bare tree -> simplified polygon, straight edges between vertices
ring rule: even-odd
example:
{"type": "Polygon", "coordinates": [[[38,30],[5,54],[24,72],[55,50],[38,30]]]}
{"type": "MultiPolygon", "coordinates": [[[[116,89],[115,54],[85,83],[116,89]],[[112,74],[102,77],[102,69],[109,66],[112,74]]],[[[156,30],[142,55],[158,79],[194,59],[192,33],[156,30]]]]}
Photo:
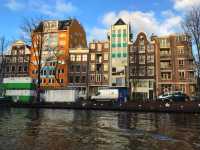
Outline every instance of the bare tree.
{"type": "MultiPolygon", "coordinates": [[[[190,35],[192,38],[192,40],[197,50],[197,56],[195,60],[196,60],[198,80],[199,82],[200,76],[200,8],[193,8],[192,10],[187,13],[182,24],[182,26],[186,34],[190,35]]],[[[198,88],[198,93],[200,90],[200,86],[198,82],[197,84],[198,88]]]]}
{"type": "Polygon", "coordinates": [[[7,50],[9,42],[6,40],[5,36],[1,36],[3,37],[0,37],[0,82],[2,82],[5,75],[5,63],[6,65],[5,60],[6,62],[5,57],[5,51],[7,50]]]}
{"type": "Polygon", "coordinates": [[[53,73],[54,76],[57,81],[58,84],[59,82],[58,73],[59,73],[57,69],[58,69],[58,65],[59,63],[57,57],[59,57],[58,50],[57,52],[58,47],[57,46],[53,47],[51,47],[48,45],[43,44],[48,41],[48,38],[45,37],[44,34],[42,26],[43,20],[42,18],[33,18],[27,19],[25,18],[21,28],[23,35],[23,40],[31,45],[31,55],[35,57],[35,61],[30,61],[31,64],[35,66],[37,66],[37,83],[36,81],[37,89],[37,102],[41,101],[40,100],[41,86],[41,74],[43,67],[47,65],[49,62],[54,61],[55,63],[55,67],[53,73]],[[44,57],[44,52],[47,52],[48,54],[47,53],[44,57]]]}

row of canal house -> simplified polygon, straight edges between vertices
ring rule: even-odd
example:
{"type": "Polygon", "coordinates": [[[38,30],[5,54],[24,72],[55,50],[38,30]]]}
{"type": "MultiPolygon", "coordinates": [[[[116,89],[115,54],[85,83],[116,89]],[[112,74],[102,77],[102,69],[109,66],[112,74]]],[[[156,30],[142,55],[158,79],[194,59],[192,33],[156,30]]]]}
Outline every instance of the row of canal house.
{"type": "Polygon", "coordinates": [[[194,58],[192,54],[192,46],[190,37],[183,34],[177,34],[159,37],[153,35],[149,39],[143,31],[137,35],[132,35],[130,25],[125,23],[121,18],[108,30],[108,38],[103,41],[92,41],[87,44],[85,31],[81,24],[75,19],[69,19],[67,20],[54,20],[41,22],[37,28],[32,32],[32,45],[28,46],[22,41],[15,42],[10,50],[10,54],[5,56],[4,70],[1,74],[2,77],[29,76],[33,78],[34,82],[37,83],[39,62],[39,56],[41,56],[41,88],[48,89],[72,88],[80,90],[80,94],[90,96],[96,93],[99,88],[127,88],[130,93],[131,99],[152,99],[165,92],[175,91],[180,90],[190,95],[195,95],[196,82],[194,58]],[[43,41],[40,45],[38,41],[43,41]]]}

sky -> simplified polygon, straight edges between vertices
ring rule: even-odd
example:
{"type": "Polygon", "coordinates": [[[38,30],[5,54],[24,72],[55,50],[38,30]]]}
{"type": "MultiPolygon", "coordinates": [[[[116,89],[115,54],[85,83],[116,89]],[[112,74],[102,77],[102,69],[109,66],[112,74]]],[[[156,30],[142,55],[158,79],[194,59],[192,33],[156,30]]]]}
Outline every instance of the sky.
{"type": "Polygon", "coordinates": [[[111,25],[119,18],[122,18],[126,23],[130,23],[132,28],[133,36],[137,37],[135,36],[140,32],[144,32],[150,36],[153,32],[153,34],[160,35],[182,32],[181,27],[181,23],[183,19],[185,14],[193,7],[200,7],[200,0],[0,0],[1,3],[0,8],[0,36],[4,36],[10,40],[18,39],[21,37],[21,33],[20,26],[22,25],[24,18],[32,18],[41,17],[45,18],[49,20],[54,19],[67,19],[71,17],[77,19],[82,24],[86,31],[88,41],[94,40],[102,40],[106,39],[106,34],[111,25]]]}

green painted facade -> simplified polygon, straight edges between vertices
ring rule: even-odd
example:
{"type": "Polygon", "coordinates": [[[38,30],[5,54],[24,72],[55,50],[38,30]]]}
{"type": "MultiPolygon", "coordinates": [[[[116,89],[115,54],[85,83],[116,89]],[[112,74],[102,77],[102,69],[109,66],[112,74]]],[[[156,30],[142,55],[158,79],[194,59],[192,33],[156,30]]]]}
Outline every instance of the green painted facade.
{"type": "Polygon", "coordinates": [[[32,90],[36,88],[36,86],[32,83],[2,83],[4,84],[0,84],[0,88],[3,89],[7,90],[14,89],[20,90],[21,88],[21,90],[25,89],[29,89],[32,90]]]}
{"type": "Polygon", "coordinates": [[[12,99],[13,101],[16,100],[22,103],[27,103],[31,102],[34,98],[33,96],[14,96],[13,94],[12,99]]]}
{"type": "MultiPolygon", "coordinates": [[[[29,90],[34,90],[36,89],[36,85],[32,83],[3,83],[1,84],[0,85],[0,89],[3,90],[14,90],[18,91],[29,90]]],[[[21,103],[28,103],[34,100],[35,97],[31,95],[19,95],[21,96],[13,95],[7,96],[9,95],[5,96],[10,98],[9,99],[13,101],[17,101],[21,103]]]]}

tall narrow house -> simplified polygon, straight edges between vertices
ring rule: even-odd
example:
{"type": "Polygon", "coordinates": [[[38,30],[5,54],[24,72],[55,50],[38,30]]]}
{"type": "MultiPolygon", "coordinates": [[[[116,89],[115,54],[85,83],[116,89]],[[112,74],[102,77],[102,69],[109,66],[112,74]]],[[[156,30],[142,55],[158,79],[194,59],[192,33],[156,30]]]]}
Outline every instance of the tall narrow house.
{"type": "Polygon", "coordinates": [[[111,26],[111,28],[109,32],[110,48],[110,86],[115,87],[127,87],[128,83],[127,84],[128,74],[128,44],[130,43],[131,39],[131,32],[130,25],[125,23],[122,19],[119,19],[115,24],[111,26]]]}
{"type": "Polygon", "coordinates": [[[30,69],[29,70],[31,76],[37,83],[38,77],[38,72],[39,62],[41,59],[41,69],[39,69],[41,73],[40,83],[43,88],[63,88],[68,86],[69,80],[68,74],[69,62],[70,61],[69,57],[69,49],[72,48],[82,47],[86,47],[86,37],[84,29],[80,23],[75,19],[70,19],[66,20],[56,20],[42,21],[32,34],[32,38],[31,57],[30,69]]]}
{"type": "Polygon", "coordinates": [[[7,55],[4,56],[4,59],[2,63],[2,67],[3,71],[1,75],[1,76],[6,77],[25,77],[29,76],[28,72],[30,59],[30,46],[26,45],[23,41],[19,40],[15,42],[11,45],[11,48],[7,55]]]}
{"type": "Polygon", "coordinates": [[[142,32],[137,35],[137,38],[135,42],[129,46],[129,73],[131,97],[132,99],[141,100],[154,99],[155,95],[155,68],[155,42],[151,41],[148,41],[147,37],[145,33],[142,32]]]}

